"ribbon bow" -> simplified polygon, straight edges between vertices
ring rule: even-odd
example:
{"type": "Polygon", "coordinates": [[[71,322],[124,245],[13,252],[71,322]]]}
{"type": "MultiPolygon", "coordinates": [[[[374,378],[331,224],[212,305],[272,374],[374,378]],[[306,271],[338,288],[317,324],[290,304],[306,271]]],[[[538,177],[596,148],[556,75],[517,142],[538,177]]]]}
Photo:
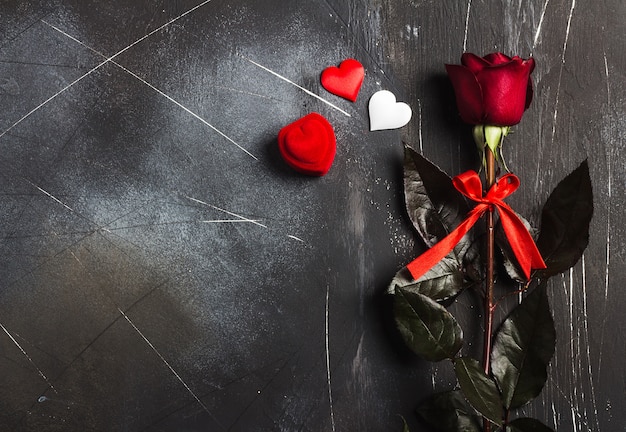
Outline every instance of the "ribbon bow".
{"type": "Polygon", "coordinates": [[[481,180],[476,172],[470,170],[453,178],[453,184],[458,191],[478,204],[470,211],[467,217],[458,227],[423,254],[406,266],[413,277],[416,281],[448,254],[486,211],[494,208],[498,211],[501,223],[512,250],[526,278],[529,279],[531,268],[540,269],[547,268],[530,234],[522,222],[512,209],[506,204],[502,200],[513,193],[519,186],[520,182],[517,176],[511,174],[503,175],[491,188],[483,198],[481,180]]]}

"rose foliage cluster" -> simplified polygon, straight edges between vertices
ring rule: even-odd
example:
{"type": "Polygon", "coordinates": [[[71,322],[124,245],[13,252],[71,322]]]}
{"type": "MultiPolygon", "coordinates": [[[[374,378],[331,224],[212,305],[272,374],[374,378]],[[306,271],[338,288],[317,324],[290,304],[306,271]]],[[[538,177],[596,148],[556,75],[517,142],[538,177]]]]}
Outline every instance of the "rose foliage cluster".
{"type": "MultiPolygon", "coordinates": [[[[389,294],[393,296],[393,314],[400,334],[408,347],[424,359],[433,362],[451,360],[458,383],[457,387],[430,397],[417,408],[418,416],[437,430],[445,432],[532,432],[552,431],[550,427],[535,419],[515,416],[515,411],[530,402],[540,394],[547,380],[549,364],[555,350],[556,334],[548,296],[548,279],[567,270],[577,263],[587,246],[593,209],[593,198],[588,166],[585,162],[557,184],[542,208],[539,229],[533,229],[528,221],[517,215],[534,240],[543,262],[533,264],[530,272],[523,271],[500,218],[494,211],[493,240],[497,254],[485,257],[485,240],[489,225],[477,224],[458,239],[444,258],[421,269],[416,279],[409,265],[400,270],[390,284],[389,294]],[[504,293],[483,315],[494,314],[495,309],[509,303],[502,300],[512,294],[524,294],[521,302],[505,312],[509,314],[497,327],[494,333],[486,329],[485,348],[482,361],[463,354],[465,337],[459,323],[449,309],[456,300],[465,295],[488,294],[488,290],[479,289],[489,278],[496,279],[504,293]],[[490,270],[500,274],[489,275],[490,270]]],[[[499,152],[509,127],[518,123],[532,100],[532,82],[530,76],[535,62],[497,53],[482,57],[467,53],[462,56],[462,65],[447,65],[462,119],[475,126],[474,135],[481,151],[499,152]]],[[[455,186],[456,182],[424,157],[407,146],[404,164],[404,193],[409,219],[424,243],[432,249],[465,221],[474,206],[455,186]]],[[[485,167],[487,184],[490,167],[485,167]]]]}

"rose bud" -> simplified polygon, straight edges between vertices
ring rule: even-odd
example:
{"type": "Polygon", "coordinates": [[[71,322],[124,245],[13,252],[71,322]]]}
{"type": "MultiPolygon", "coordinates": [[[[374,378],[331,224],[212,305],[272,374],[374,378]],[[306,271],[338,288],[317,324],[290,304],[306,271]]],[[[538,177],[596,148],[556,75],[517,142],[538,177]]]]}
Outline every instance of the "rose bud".
{"type": "Polygon", "coordinates": [[[470,53],[464,53],[461,58],[462,65],[446,65],[446,69],[454,87],[458,109],[464,122],[476,125],[511,126],[519,123],[524,112],[528,107],[532,99],[532,83],[530,75],[535,65],[534,58],[524,60],[517,56],[511,58],[501,53],[493,53],[483,57],[470,53]]]}

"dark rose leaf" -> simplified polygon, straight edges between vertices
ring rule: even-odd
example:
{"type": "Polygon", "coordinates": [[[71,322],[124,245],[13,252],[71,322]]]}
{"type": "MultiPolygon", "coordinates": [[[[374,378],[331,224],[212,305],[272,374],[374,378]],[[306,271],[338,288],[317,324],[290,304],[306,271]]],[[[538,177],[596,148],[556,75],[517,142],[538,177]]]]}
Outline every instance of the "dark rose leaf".
{"type": "Polygon", "coordinates": [[[406,267],[400,270],[392,280],[389,289],[389,294],[395,294],[395,290],[400,287],[411,293],[418,293],[426,296],[438,302],[444,302],[458,295],[463,290],[463,275],[458,267],[458,263],[452,257],[446,257],[435,265],[430,271],[416,281],[414,281],[406,267]]]}
{"type": "Polygon", "coordinates": [[[403,432],[410,432],[410,430],[405,418],[403,417],[401,417],[403,424],[403,432]]]}
{"type": "Polygon", "coordinates": [[[553,429],[549,428],[539,421],[535,419],[529,418],[521,418],[510,422],[506,428],[506,432],[554,432],[553,429]]]}
{"type": "Polygon", "coordinates": [[[452,315],[442,306],[422,294],[410,292],[402,288],[397,288],[394,298],[394,315],[398,329],[408,347],[423,358],[430,361],[438,361],[448,358],[453,358],[462,346],[462,330],[452,315]]]}
{"type": "MultiPolygon", "coordinates": [[[[499,220],[496,226],[496,231],[495,239],[498,246],[502,253],[504,267],[509,277],[519,282],[525,283],[526,279],[519,265],[508,240],[499,220]]],[[[516,213],[517,216],[522,222],[533,238],[536,239],[538,231],[532,227],[528,221],[523,217],[516,213]]]]}
{"type": "Polygon", "coordinates": [[[462,391],[469,403],[484,417],[496,425],[502,425],[502,421],[504,415],[503,406],[498,389],[494,381],[484,373],[484,371],[477,360],[465,357],[467,358],[459,358],[454,361],[454,367],[456,375],[462,391]]]}
{"type": "Polygon", "coordinates": [[[589,226],[593,212],[593,198],[591,180],[586,159],[578,168],[560,182],[549,197],[542,211],[541,229],[537,244],[539,250],[548,268],[538,272],[540,276],[546,278],[564,272],[575,264],[579,260],[588,244],[589,236],[589,226]]]}
{"type": "MultiPolygon", "coordinates": [[[[451,178],[431,162],[409,147],[405,147],[404,172],[404,178],[405,200],[408,213],[412,223],[427,246],[431,247],[457,227],[465,218],[469,210],[468,204],[462,194],[454,188],[451,178]]],[[[472,244],[471,238],[468,234],[455,248],[457,260],[460,264],[465,253],[472,244]]]]}
{"type": "Polygon", "coordinates": [[[481,418],[475,414],[475,410],[469,405],[459,390],[435,394],[425,401],[418,407],[417,412],[419,416],[432,426],[443,432],[456,432],[460,431],[469,432],[482,432],[481,418]]]}
{"type": "Polygon", "coordinates": [[[556,341],[556,334],[544,283],[527,296],[513,311],[500,327],[495,337],[491,359],[492,372],[498,384],[503,396],[503,400],[505,408],[516,408],[525,404],[537,396],[544,387],[547,377],[547,367],[553,355],[556,341]]]}

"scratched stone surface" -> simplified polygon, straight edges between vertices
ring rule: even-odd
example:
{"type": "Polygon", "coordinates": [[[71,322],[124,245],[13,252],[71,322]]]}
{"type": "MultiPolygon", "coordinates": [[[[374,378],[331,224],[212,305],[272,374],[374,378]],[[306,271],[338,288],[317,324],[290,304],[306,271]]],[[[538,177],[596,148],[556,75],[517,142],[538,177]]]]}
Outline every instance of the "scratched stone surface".
{"type": "MultiPolygon", "coordinates": [[[[460,122],[443,63],[457,63],[463,50],[483,54],[496,51],[535,57],[535,102],[504,148],[509,167],[521,178],[522,187],[509,203],[535,222],[541,205],[557,182],[588,157],[596,202],[589,249],[571,272],[550,281],[550,297],[559,339],[543,395],[522,410],[560,431],[626,431],[624,246],[626,91],[626,5],[620,0],[434,1],[120,0],[0,0],[0,431],[398,431],[404,415],[413,431],[430,431],[412,414],[416,405],[433,392],[455,387],[450,365],[425,363],[403,349],[390,322],[385,287],[398,269],[424,250],[405,216],[401,184],[403,141],[453,175],[478,165],[468,129],[460,122]],[[338,144],[336,160],[327,176],[312,179],[295,173],[280,160],[275,136],[282,127],[313,111],[324,115],[334,127],[338,144]],[[355,104],[326,92],[318,82],[321,70],[351,56],[362,61],[367,75],[355,104]],[[411,123],[398,130],[370,132],[367,102],[374,91],[390,90],[414,109],[411,123]]],[[[478,305],[467,299],[457,308],[468,334],[478,333],[478,305]]],[[[468,336],[468,353],[481,345],[468,336]]]]}

